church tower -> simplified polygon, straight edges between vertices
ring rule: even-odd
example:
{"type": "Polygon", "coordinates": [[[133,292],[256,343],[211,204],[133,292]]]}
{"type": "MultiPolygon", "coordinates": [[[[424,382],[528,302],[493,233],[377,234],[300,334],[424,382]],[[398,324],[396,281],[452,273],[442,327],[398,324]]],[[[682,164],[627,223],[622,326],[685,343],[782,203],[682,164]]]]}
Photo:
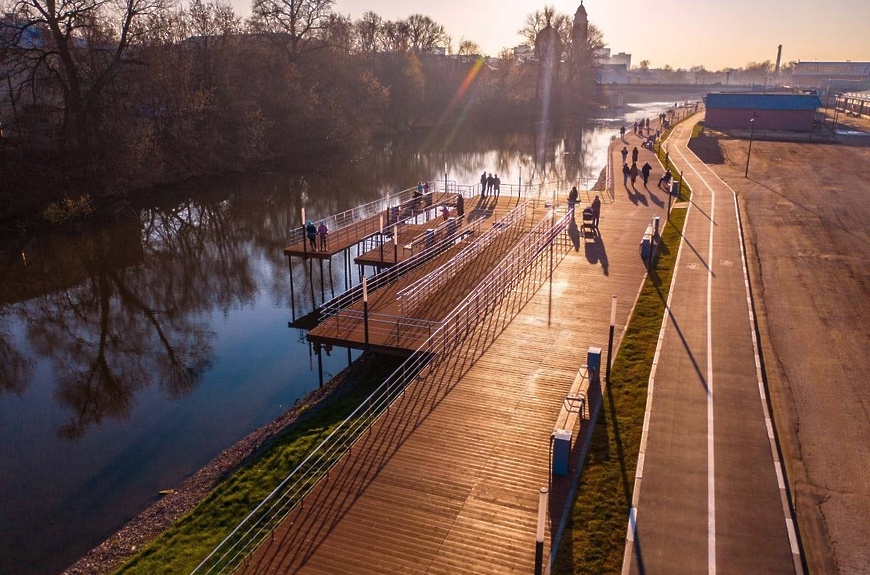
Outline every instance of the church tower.
{"type": "Polygon", "coordinates": [[[588,40],[588,16],[582,1],[575,14],[572,32],[572,44],[578,49],[582,47],[585,48],[588,40]]]}

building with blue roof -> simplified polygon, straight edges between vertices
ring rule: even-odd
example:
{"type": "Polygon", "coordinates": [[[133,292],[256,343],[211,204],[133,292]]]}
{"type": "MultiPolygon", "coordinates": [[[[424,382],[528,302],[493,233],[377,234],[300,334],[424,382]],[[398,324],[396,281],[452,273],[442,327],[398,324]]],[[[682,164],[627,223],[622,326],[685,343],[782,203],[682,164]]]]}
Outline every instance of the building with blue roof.
{"type": "Polygon", "coordinates": [[[755,130],[778,130],[808,132],[813,130],[816,111],[822,104],[817,94],[781,93],[752,93],[709,93],[705,100],[706,107],[705,126],[715,129],[751,129],[753,117],[755,130]]]}

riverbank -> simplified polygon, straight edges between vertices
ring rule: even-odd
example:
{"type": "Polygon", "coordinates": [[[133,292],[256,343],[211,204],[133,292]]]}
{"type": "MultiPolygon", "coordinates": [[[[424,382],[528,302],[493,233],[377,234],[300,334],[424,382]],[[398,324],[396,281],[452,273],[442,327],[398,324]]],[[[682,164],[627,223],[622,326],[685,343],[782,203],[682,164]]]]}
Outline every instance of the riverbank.
{"type": "Polygon", "coordinates": [[[351,391],[355,386],[377,371],[379,359],[375,356],[363,355],[350,366],[334,377],[322,387],[303,398],[293,407],[268,425],[261,427],[222,452],[208,464],[143,511],[100,545],[92,550],[64,571],[62,575],[106,575],[112,573],[153,542],[173,524],[191,511],[205,499],[221,481],[264,452],[275,438],[291,428],[295,424],[318,414],[319,410],[351,391]]]}

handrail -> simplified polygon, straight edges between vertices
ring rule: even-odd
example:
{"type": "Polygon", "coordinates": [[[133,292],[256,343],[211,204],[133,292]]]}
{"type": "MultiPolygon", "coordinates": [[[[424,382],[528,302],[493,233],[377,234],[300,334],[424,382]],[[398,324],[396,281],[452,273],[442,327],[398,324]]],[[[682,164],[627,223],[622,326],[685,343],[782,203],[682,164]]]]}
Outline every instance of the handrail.
{"type": "Polygon", "coordinates": [[[566,231],[571,215],[566,214],[557,222],[552,219],[542,221],[520,242],[518,250],[511,250],[502,260],[447,317],[439,328],[395,371],[380,385],[272,490],[190,574],[226,573],[236,569],[244,560],[304,498],[337,461],[357,442],[362,435],[426,368],[428,374],[441,363],[450,360],[452,352],[492,310],[507,297],[530,298],[547,274],[528,282],[526,277],[539,271],[546,256],[548,246],[561,248],[560,257],[570,249],[566,231]],[[519,285],[526,289],[515,289],[519,285]]]}
{"type": "MultiPolygon", "coordinates": [[[[366,219],[382,212],[388,212],[389,208],[397,201],[400,205],[413,198],[416,191],[416,186],[402,190],[394,194],[389,194],[384,197],[339,213],[319,218],[314,218],[310,221],[317,222],[321,220],[325,221],[331,233],[352,224],[366,219]]],[[[295,226],[290,229],[288,241],[290,245],[305,240],[305,221],[299,226],[295,226]]],[[[430,190],[435,190],[434,182],[430,181],[430,190]]]]}
{"type": "Polygon", "coordinates": [[[439,289],[453,278],[470,263],[492,242],[515,224],[525,218],[530,199],[509,212],[504,217],[493,223],[493,227],[451,259],[450,261],[401,290],[396,295],[402,314],[408,313],[435,291],[439,289]]]}
{"type": "MultiPolygon", "coordinates": [[[[414,254],[406,260],[379,272],[367,279],[367,291],[372,293],[379,289],[396,281],[399,277],[436,257],[454,245],[456,241],[468,234],[474,234],[478,232],[480,224],[480,220],[476,220],[470,224],[462,228],[454,235],[445,237],[438,241],[431,247],[414,254]]],[[[330,317],[336,313],[362,300],[362,285],[358,284],[345,292],[323,304],[318,309],[321,321],[330,317]]]]}

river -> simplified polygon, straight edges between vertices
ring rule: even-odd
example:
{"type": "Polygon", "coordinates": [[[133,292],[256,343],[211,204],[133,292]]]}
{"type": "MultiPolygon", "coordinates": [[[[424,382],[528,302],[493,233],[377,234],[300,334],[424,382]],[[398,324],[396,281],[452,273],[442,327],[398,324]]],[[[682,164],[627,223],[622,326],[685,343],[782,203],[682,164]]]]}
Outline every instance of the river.
{"type": "MultiPolygon", "coordinates": [[[[622,123],[657,114],[667,103],[632,105],[620,115],[550,134],[538,125],[521,132],[425,134],[413,141],[389,142],[361,159],[312,174],[267,174],[227,177],[180,186],[159,193],[159,201],[129,208],[109,222],[3,240],[0,250],[0,511],[0,574],[55,575],[110,535],[160,496],[158,491],[171,488],[249,432],[273,420],[318,385],[317,365],[302,330],[291,328],[289,265],[282,251],[289,227],[296,226],[302,206],[312,218],[334,214],[412,186],[420,179],[448,179],[463,184],[475,184],[482,170],[498,174],[503,183],[562,182],[553,188],[564,196],[571,185],[592,186],[604,166],[610,138],[622,123]]],[[[307,268],[294,259],[295,315],[309,311],[321,295],[310,291],[307,268]]],[[[348,353],[336,349],[322,364],[326,379],[348,366],[348,353]]],[[[335,287],[344,285],[342,258],[332,268],[335,287]]]]}

